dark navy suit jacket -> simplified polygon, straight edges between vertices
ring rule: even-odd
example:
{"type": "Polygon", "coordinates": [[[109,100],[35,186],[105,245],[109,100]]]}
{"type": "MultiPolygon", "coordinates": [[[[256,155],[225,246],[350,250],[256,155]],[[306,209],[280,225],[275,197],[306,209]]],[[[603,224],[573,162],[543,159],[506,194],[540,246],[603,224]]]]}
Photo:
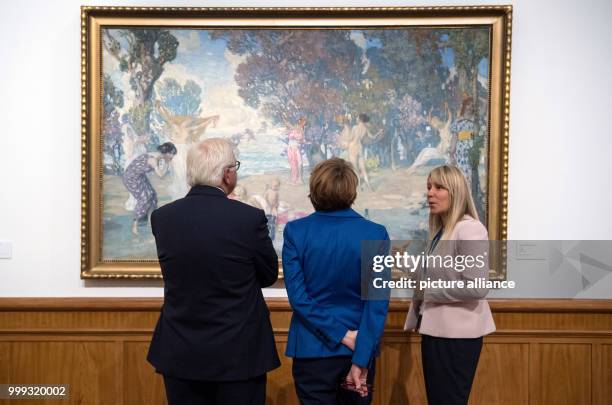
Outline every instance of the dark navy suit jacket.
{"type": "Polygon", "coordinates": [[[153,212],[151,222],[164,282],[164,303],[153,336],[148,356],[149,361],[161,374],[184,379],[214,381],[234,381],[247,379],[261,375],[280,365],[268,312],[261,289],[274,283],[278,276],[278,259],[268,234],[267,221],[263,211],[226,197],[223,191],[214,187],[196,186],[183,198],[161,207],[153,212]]]}
{"type": "Polygon", "coordinates": [[[377,352],[388,308],[388,300],[361,300],[361,255],[362,241],[388,241],[389,237],[385,228],[364,218],[352,209],[338,211],[326,212],[318,211],[307,217],[288,223],[284,229],[283,270],[289,300],[293,310],[286,351],[286,356],[298,358],[330,357],[343,355],[352,356],[352,362],[365,368],[377,352]],[[349,329],[359,331],[354,352],[342,344],[341,340],[349,329]]]}

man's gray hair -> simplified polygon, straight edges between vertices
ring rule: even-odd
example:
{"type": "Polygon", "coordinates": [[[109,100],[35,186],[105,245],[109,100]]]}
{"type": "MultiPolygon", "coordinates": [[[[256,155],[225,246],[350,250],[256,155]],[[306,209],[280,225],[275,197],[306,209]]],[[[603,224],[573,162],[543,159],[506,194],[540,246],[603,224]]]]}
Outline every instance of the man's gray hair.
{"type": "Polygon", "coordinates": [[[187,178],[188,184],[192,187],[198,185],[212,186],[219,187],[222,183],[224,171],[227,167],[235,164],[235,157],[233,151],[233,146],[228,140],[221,138],[208,138],[192,146],[188,153],[186,162],[187,178]]]}

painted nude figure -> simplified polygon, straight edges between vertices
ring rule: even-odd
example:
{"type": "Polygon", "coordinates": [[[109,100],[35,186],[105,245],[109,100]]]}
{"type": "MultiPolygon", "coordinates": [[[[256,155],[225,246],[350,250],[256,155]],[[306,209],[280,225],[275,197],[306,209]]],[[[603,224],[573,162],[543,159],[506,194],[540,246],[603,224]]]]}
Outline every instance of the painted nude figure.
{"type": "Polygon", "coordinates": [[[360,176],[371,192],[373,190],[371,185],[369,179],[365,165],[365,159],[363,145],[363,141],[369,143],[379,138],[382,134],[383,130],[379,130],[376,134],[372,135],[366,126],[366,123],[369,122],[369,117],[364,113],[358,115],[357,124],[352,128],[350,140],[347,147],[348,156],[349,160],[358,171],[360,176]]]}
{"type": "Polygon", "coordinates": [[[172,184],[168,189],[173,199],[184,197],[189,188],[187,184],[186,175],[186,160],[187,152],[192,144],[199,141],[209,126],[216,127],[219,120],[219,115],[215,115],[206,117],[199,117],[175,115],[165,107],[158,102],[156,104],[157,110],[169,129],[169,135],[170,141],[177,147],[177,153],[175,157],[172,161],[172,167],[173,179],[172,184]]]}

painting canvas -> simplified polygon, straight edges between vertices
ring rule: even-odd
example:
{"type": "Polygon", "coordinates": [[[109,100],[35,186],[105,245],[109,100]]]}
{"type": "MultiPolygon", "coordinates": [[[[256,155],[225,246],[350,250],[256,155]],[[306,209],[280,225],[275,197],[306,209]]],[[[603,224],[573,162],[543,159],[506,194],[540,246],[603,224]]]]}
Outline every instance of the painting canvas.
{"type": "Polygon", "coordinates": [[[158,26],[101,26],[99,30],[101,92],[100,119],[99,261],[111,263],[155,262],[157,255],[148,217],[153,209],[185,196],[189,189],[186,179],[186,153],[198,141],[219,136],[231,142],[240,165],[238,186],[229,197],[265,210],[273,243],[280,257],[285,223],[314,212],[308,197],[308,176],[318,162],[336,155],[351,162],[360,178],[359,194],[353,208],[365,217],[386,226],[392,239],[421,239],[427,237],[426,177],[429,171],[440,164],[455,164],[465,173],[483,223],[489,219],[493,29],[488,25],[397,27],[229,28],[158,26]],[[172,160],[162,159],[161,146],[171,143],[177,151],[172,160]]]}

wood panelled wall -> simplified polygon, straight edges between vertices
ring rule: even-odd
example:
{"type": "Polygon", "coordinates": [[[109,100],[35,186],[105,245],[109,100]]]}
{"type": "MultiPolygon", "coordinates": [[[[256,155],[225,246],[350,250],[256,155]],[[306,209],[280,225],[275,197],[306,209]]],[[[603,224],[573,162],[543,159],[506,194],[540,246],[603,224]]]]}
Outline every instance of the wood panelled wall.
{"type": "MultiPolygon", "coordinates": [[[[0,302],[0,383],[25,384],[69,384],[71,392],[68,400],[37,400],[36,404],[110,404],[114,405],[165,404],[163,381],[145,360],[151,334],[159,313],[161,299],[81,298],[42,299],[22,298],[16,299],[2,298],[0,302]]],[[[612,300],[598,301],[584,300],[491,300],[498,332],[486,337],[479,365],[470,404],[612,405],[612,300]]],[[[420,339],[418,335],[404,333],[401,329],[409,302],[393,302],[390,307],[375,383],[375,404],[426,404],[420,356],[420,339]]],[[[283,356],[291,313],[288,303],[283,299],[269,300],[269,305],[282,365],[268,376],[268,404],[297,404],[291,376],[291,360],[283,356]]]]}

